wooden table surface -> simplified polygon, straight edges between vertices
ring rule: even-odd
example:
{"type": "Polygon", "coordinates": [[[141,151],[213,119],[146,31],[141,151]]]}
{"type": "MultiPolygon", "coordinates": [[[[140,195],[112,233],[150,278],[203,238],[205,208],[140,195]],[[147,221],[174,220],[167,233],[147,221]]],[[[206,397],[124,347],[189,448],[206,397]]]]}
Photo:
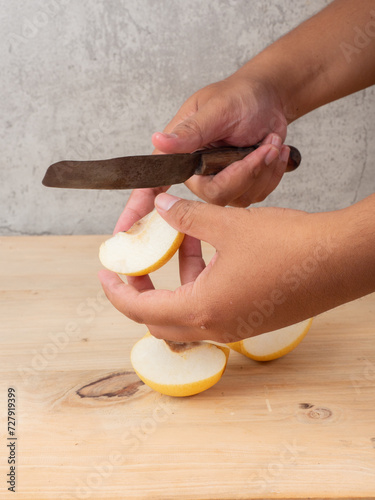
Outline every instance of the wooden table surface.
{"type": "MultiPolygon", "coordinates": [[[[309,334],[297,349],[281,360],[260,364],[232,351],[225,375],[216,386],[197,396],[181,399],[159,395],[138,381],[132,370],[129,357],[131,347],[146,331],[145,327],[131,322],[114,309],[105,299],[96,275],[99,268],[98,247],[104,236],[52,237],[0,237],[0,358],[1,384],[0,391],[0,499],[58,499],[238,499],[375,498],[375,296],[369,296],[317,317],[309,334]],[[7,492],[6,475],[9,471],[6,418],[8,386],[16,389],[16,484],[16,493],[7,492]]],[[[177,263],[174,259],[154,275],[157,286],[171,288],[178,284],[177,263]]],[[[210,257],[213,251],[205,246],[205,255],[210,257]]]]}

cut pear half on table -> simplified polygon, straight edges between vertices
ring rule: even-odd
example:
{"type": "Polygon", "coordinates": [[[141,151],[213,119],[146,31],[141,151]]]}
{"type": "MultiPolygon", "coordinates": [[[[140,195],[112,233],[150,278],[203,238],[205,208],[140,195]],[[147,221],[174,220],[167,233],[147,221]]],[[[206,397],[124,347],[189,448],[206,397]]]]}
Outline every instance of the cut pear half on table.
{"type": "Polygon", "coordinates": [[[225,370],[230,351],[228,347],[206,342],[179,343],[160,340],[148,333],[135,344],[131,352],[131,363],[139,378],[147,385],[159,393],[171,396],[181,397],[195,395],[208,389],[220,380],[225,370]]]}
{"type": "Polygon", "coordinates": [[[311,318],[287,327],[269,332],[253,337],[236,342],[227,344],[232,349],[256,361],[268,361],[277,359],[287,354],[297,347],[306,335],[312,324],[313,318],[311,318]]]}
{"type": "Polygon", "coordinates": [[[171,227],[160,215],[155,209],[138,221],[127,232],[120,232],[102,243],[99,252],[99,258],[104,267],[119,274],[131,276],[141,276],[157,270],[170,260],[180,246],[184,238],[184,234],[171,227]]]}

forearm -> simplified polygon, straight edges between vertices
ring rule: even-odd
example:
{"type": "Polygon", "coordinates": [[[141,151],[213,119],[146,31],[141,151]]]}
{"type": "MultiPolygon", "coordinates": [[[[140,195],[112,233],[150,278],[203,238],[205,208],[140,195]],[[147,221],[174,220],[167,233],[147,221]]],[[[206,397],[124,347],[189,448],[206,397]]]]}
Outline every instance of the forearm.
{"type": "Polygon", "coordinates": [[[271,45],[240,69],[235,75],[245,79],[251,76],[271,85],[280,97],[285,114],[289,123],[318,107],[367,87],[375,83],[375,0],[335,0],[326,8],[271,45]]]}
{"type": "Polygon", "coordinates": [[[313,214],[325,229],[328,244],[329,254],[320,273],[326,293],[325,300],[329,303],[329,308],[339,305],[366,295],[375,291],[375,194],[358,203],[345,209],[329,213],[313,214]]]}

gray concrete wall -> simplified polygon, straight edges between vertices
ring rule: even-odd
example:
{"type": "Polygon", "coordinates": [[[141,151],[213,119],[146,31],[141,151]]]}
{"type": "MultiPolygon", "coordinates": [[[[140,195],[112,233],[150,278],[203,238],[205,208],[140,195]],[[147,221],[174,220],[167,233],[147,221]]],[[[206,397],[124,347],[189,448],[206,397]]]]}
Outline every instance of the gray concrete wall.
{"type": "MultiPolygon", "coordinates": [[[[286,0],[208,0],[98,0],[94,2],[87,0],[20,0],[12,2],[0,0],[0,51],[1,63],[0,107],[2,132],[0,136],[0,234],[51,234],[110,233],[130,192],[55,190],[42,187],[41,182],[46,166],[62,158],[76,159],[110,157],[133,154],[146,154],[152,152],[151,133],[162,129],[187,97],[202,86],[227,76],[267,45],[327,4],[327,0],[302,1],[286,0]]],[[[290,127],[287,140],[301,149],[304,167],[284,178],[282,184],[266,203],[314,211],[329,210],[345,206],[375,191],[375,128],[374,115],[375,93],[373,88],[322,108],[301,119],[290,127]]],[[[183,185],[172,190],[185,197],[192,196],[183,185]]]]}

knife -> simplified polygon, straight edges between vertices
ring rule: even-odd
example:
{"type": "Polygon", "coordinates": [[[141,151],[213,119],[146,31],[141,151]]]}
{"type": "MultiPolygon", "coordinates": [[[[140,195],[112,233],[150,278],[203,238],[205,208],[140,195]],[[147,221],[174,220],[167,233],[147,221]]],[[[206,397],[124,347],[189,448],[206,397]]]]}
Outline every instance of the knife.
{"type": "MultiPolygon", "coordinates": [[[[191,153],[185,153],[158,155],[130,156],[104,160],[82,161],[62,161],[52,164],[47,170],[42,182],[46,187],[85,189],[130,189],[165,186],[184,182],[194,174],[203,175],[213,175],[218,173],[233,162],[240,160],[260,146],[258,144],[247,148],[230,147],[201,150],[191,153]]],[[[289,146],[290,150],[287,171],[295,170],[301,162],[300,152],[294,146],[289,146]]]]}

